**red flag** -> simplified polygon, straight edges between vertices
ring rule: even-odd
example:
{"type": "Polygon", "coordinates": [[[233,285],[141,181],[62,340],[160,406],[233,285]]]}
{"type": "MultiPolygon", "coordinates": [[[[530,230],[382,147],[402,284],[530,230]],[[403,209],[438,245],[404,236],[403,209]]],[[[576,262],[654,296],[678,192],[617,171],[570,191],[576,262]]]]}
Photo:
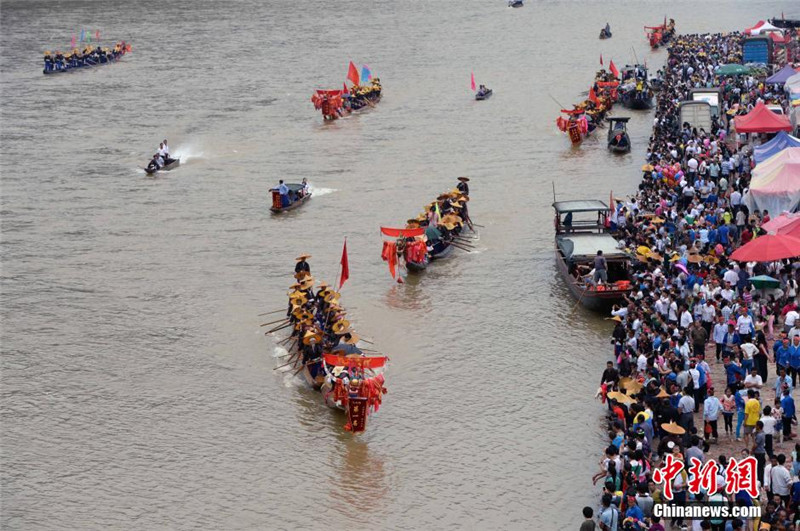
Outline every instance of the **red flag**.
{"type": "Polygon", "coordinates": [[[346,237],[345,239],[342,257],[340,262],[341,266],[341,272],[339,286],[339,290],[341,290],[342,286],[349,277],[349,265],[347,252],[346,241],[346,237]]]}
{"type": "Polygon", "coordinates": [[[474,76],[474,72],[471,72],[471,90],[474,91],[476,90],[476,84],[474,76]]]}
{"type": "Polygon", "coordinates": [[[588,95],[588,99],[596,105],[597,105],[598,101],[596,94],[594,90],[594,87],[591,87],[588,95]]]}
{"type": "Polygon", "coordinates": [[[351,61],[349,65],[349,69],[347,79],[351,81],[352,84],[358,86],[360,80],[359,76],[359,72],[355,64],[351,61]]]}
{"type": "Polygon", "coordinates": [[[600,65],[602,66],[604,65],[603,61],[603,57],[601,52],[600,57],[600,65]]]}
{"type": "Polygon", "coordinates": [[[349,92],[348,88],[347,87],[346,83],[347,82],[343,83],[343,94],[348,94],[349,92]]]}
{"type": "Polygon", "coordinates": [[[619,76],[619,72],[616,66],[614,65],[613,60],[612,61],[611,59],[609,68],[611,73],[613,74],[615,78],[618,78],[619,76]]]}

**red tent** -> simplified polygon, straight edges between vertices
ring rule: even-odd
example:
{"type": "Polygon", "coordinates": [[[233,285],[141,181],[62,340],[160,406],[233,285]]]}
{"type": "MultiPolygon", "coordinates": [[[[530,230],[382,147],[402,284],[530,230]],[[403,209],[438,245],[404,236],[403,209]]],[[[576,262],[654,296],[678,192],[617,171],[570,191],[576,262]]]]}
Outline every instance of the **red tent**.
{"type": "Polygon", "coordinates": [[[796,257],[800,256],[800,238],[795,237],[783,234],[773,235],[769,235],[760,236],[739,248],[731,254],[730,259],[735,261],[744,262],[768,262],[796,257]]]}
{"type": "Polygon", "coordinates": [[[763,103],[759,102],[751,112],[743,116],[738,116],[734,118],[735,128],[737,133],[774,133],[780,131],[792,132],[792,126],[787,116],[774,113],[766,107],[763,103]]]}

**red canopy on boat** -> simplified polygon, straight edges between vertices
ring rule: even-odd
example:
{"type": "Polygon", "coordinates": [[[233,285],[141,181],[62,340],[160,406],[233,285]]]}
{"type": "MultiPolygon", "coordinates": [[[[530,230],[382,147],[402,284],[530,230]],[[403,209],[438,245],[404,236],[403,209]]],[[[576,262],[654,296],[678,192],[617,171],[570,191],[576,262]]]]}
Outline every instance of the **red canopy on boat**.
{"type": "Polygon", "coordinates": [[[773,133],[781,131],[792,132],[792,126],[787,116],[777,114],[773,112],[763,103],[759,102],[751,112],[743,116],[738,116],[734,118],[735,128],[737,133],[773,133]]]}
{"type": "Polygon", "coordinates": [[[387,236],[392,237],[413,237],[420,236],[424,234],[425,230],[424,228],[404,229],[391,228],[385,227],[381,227],[381,233],[387,236]]]}
{"type": "Polygon", "coordinates": [[[800,238],[795,237],[784,234],[768,235],[759,236],[759,237],[744,245],[732,253],[730,257],[731,260],[742,262],[768,262],[796,257],[800,256],[800,238]]]}
{"type": "Polygon", "coordinates": [[[324,360],[328,365],[337,366],[341,366],[350,368],[369,369],[379,368],[384,366],[388,358],[384,356],[374,356],[366,357],[358,355],[351,355],[345,356],[328,353],[324,353],[324,360]]]}

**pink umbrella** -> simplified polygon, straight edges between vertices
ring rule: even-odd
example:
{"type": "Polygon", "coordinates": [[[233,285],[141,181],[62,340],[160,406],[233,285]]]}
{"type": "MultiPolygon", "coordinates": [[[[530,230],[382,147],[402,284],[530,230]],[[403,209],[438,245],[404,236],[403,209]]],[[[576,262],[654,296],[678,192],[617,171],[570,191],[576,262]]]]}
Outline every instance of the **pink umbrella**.
{"type": "Polygon", "coordinates": [[[675,268],[680,270],[687,274],[688,275],[689,273],[685,265],[684,265],[680,263],[675,263],[674,266],[675,268]]]}
{"type": "Polygon", "coordinates": [[[800,256],[800,238],[782,234],[776,235],[768,235],[760,236],[734,251],[730,257],[731,260],[742,262],[767,262],[800,256]]]}

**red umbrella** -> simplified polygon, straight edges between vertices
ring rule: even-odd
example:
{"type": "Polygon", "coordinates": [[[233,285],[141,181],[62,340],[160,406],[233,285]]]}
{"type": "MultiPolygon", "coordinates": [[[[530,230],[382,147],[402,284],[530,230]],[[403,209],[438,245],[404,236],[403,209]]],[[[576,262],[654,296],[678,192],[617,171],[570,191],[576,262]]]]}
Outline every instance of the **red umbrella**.
{"type": "Polygon", "coordinates": [[[800,256],[800,238],[782,234],[777,235],[766,235],[760,236],[736,250],[730,257],[731,260],[742,262],[767,262],[796,257],[800,256]]]}

